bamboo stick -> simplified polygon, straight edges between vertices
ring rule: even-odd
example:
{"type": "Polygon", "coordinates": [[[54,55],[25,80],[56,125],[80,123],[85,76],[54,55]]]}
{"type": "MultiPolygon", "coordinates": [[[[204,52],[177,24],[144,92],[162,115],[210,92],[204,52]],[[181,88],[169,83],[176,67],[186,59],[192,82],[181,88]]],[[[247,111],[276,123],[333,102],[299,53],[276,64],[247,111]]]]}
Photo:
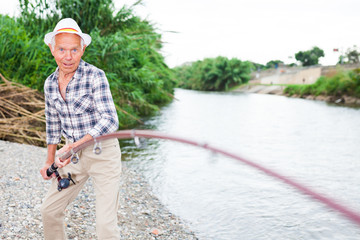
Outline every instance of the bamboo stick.
{"type": "Polygon", "coordinates": [[[46,139],[43,139],[35,137],[25,136],[17,134],[9,133],[7,133],[7,135],[12,136],[19,138],[24,138],[26,139],[38,141],[46,143],[46,139]]]}
{"type": "Polygon", "coordinates": [[[0,84],[0,139],[22,143],[32,144],[40,146],[46,146],[46,140],[45,125],[46,121],[45,116],[45,108],[44,97],[35,90],[22,85],[18,83],[12,82],[4,78],[4,76],[0,74],[0,78],[4,82],[0,84]]]}
{"type": "Polygon", "coordinates": [[[137,118],[131,114],[121,108],[117,106],[116,105],[116,109],[120,110],[122,112],[127,115],[128,115],[135,120],[140,123],[143,124],[143,122],[138,118],[137,118]]]}

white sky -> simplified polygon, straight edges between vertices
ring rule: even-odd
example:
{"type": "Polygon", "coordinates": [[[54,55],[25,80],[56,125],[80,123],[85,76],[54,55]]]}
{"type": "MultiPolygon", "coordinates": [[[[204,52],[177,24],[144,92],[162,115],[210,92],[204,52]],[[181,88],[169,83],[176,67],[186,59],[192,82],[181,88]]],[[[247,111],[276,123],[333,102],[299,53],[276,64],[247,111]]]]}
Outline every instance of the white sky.
{"type": "MultiPolygon", "coordinates": [[[[221,0],[143,0],[143,5],[135,8],[136,14],[153,22],[163,37],[164,45],[162,52],[168,65],[173,67],[186,62],[200,60],[206,57],[226,56],[230,58],[235,57],[241,60],[248,60],[263,64],[271,60],[281,60],[287,63],[295,62],[294,55],[299,51],[305,51],[317,46],[324,50],[326,56],[320,59],[322,65],[335,65],[340,54],[332,52],[334,47],[344,51],[355,45],[360,46],[360,0],[221,0]]],[[[14,15],[16,11],[18,0],[0,0],[1,5],[0,13],[14,15]]],[[[124,3],[130,5],[137,0],[114,0],[115,6],[119,9],[124,3]]]]}

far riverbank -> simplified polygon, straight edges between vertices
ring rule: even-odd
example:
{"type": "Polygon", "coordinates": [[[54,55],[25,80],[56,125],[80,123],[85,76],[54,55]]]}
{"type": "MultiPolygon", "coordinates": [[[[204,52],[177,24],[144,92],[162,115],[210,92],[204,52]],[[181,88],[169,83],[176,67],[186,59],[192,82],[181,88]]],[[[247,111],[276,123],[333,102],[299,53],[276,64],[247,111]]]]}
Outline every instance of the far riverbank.
{"type": "Polygon", "coordinates": [[[286,85],[271,85],[251,84],[244,84],[246,85],[242,85],[232,91],[237,92],[254,93],[263,94],[269,94],[278,95],[296,98],[301,98],[311,100],[325,101],[326,102],[344,105],[347,106],[353,106],[360,107],[360,98],[357,98],[349,96],[343,96],[339,97],[319,95],[319,96],[310,95],[304,96],[296,95],[288,96],[290,95],[284,93],[284,89],[286,88],[286,85]]]}

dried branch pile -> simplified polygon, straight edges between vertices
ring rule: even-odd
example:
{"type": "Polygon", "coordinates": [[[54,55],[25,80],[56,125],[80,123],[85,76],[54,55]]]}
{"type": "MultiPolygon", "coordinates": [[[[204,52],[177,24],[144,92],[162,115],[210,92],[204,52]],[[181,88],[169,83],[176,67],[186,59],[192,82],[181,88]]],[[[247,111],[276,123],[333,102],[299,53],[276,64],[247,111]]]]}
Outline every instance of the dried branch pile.
{"type": "Polygon", "coordinates": [[[24,86],[20,84],[8,81],[0,73],[0,76],[3,82],[0,82],[0,139],[14,142],[30,144],[40,146],[46,146],[45,119],[44,113],[45,109],[44,96],[36,90],[24,86]]]}

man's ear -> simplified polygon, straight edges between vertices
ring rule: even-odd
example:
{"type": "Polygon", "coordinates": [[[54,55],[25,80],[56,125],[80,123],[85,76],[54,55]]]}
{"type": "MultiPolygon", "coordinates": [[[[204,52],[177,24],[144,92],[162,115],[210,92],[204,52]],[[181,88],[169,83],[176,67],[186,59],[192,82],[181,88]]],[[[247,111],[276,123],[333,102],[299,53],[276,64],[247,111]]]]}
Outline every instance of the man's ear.
{"type": "Polygon", "coordinates": [[[88,45],[84,45],[83,50],[84,53],[85,51],[85,50],[87,46],[88,45]]]}
{"type": "Polygon", "coordinates": [[[49,47],[52,54],[53,56],[53,49],[51,45],[52,44],[48,44],[48,48],[49,47]]]}

